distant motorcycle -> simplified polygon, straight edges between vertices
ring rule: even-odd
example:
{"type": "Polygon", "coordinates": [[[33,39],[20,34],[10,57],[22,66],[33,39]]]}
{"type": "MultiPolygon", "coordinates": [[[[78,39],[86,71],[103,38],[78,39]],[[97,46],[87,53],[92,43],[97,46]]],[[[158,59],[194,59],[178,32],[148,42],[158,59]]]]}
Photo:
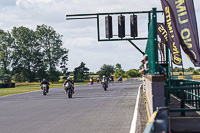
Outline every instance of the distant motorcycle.
{"type": "Polygon", "coordinates": [[[67,82],[64,86],[64,88],[67,95],[68,93],[68,98],[72,98],[73,92],[73,87],[72,89],[73,85],[73,84],[69,82],[67,82]]]}
{"type": "Polygon", "coordinates": [[[106,90],[107,92],[108,84],[104,78],[102,81],[102,86],[105,92],[106,90]]]}
{"type": "Polygon", "coordinates": [[[90,79],[90,82],[92,86],[93,84],[93,79],[90,79]]]}
{"type": "Polygon", "coordinates": [[[42,84],[43,95],[46,95],[48,92],[47,88],[47,84],[42,84]]]}

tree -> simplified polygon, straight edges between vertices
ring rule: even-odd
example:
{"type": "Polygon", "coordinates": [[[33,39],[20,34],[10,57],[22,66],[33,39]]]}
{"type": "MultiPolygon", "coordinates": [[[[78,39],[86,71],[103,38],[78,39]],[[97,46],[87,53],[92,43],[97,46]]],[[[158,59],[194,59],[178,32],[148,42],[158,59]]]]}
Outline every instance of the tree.
{"type": "Polygon", "coordinates": [[[8,66],[10,66],[11,60],[11,46],[14,41],[14,40],[10,33],[9,32],[5,32],[2,30],[0,30],[0,67],[2,70],[2,74],[5,75],[3,74],[8,74],[9,71],[8,66]]]}
{"type": "Polygon", "coordinates": [[[121,64],[117,63],[115,68],[115,72],[117,70],[122,70],[121,64]]]}
{"type": "Polygon", "coordinates": [[[63,75],[66,75],[67,73],[68,68],[67,68],[68,54],[68,50],[67,50],[65,55],[62,56],[61,60],[60,67],[62,70],[63,75]]]}
{"type": "Polygon", "coordinates": [[[12,57],[13,61],[12,65],[13,69],[13,74],[20,73],[22,72],[23,77],[29,81],[29,82],[33,82],[35,79],[34,66],[35,68],[35,59],[37,59],[39,55],[41,55],[40,51],[41,47],[40,46],[37,42],[36,39],[37,39],[36,35],[34,31],[22,26],[20,27],[14,27],[12,30],[12,34],[14,38],[14,42],[12,46],[13,50],[12,57]]]}
{"type": "Polygon", "coordinates": [[[199,71],[197,70],[195,71],[194,69],[192,73],[194,76],[195,74],[199,74],[199,71]]]}
{"type": "Polygon", "coordinates": [[[115,69],[114,77],[115,76],[117,78],[121,77],[125,77],[125,71],[122,69],[121,64],[117,63],[115,69]]]}
{"type": "Polygon", "coordinates": [[[139,73],[137,69],[130,69],[130,70],[126,72],[126,74],[128,78],[135,77],[141,77],[141,73],[139,73]]]}
{"type": "Polygon", "coordinates": [[[89,74],[89,69],[86,67],[85,66],[86,64],[82,62],[81,62],[80,66],[76,67],[73,72],[74,74],[74,80],[81,80],[89,78],[87,76],[88,72],[89,74]]]}
{"type": "Polygon", "coordinates": [[[98,73],[101,78],[104,74],[106,77],[111,76],[111,73],[112,75],[115,71],[115,70],[114,66],[110,65],[108,65],[104,64],[97,73],[97,75],[98,73]]]}
{"type": "Polygon", "coordinates": [[[63,44],[62,39],[62,35],[58,34],[52,27],[48,26],[44,25],[38,26],[37,27],[36,32],[38,39],[38,43],[42,46],[44,55],[44,60],[47,64],[49,73],[49,77],[52,82],[54,80],[53,75],[55,73],[56,67],[56,65],[57,67],[61,57],[68,52],[67,51],[67,50],[63,48],[62,47],[63,44]]]}
{"type": "Polygon", "coordinates": [[[176,67],[173,69],[173,72],[182,72],[182,68],[176,67]]]}
{"type": "Polygon", "coordinates": [[[194,70],[194,68],[193,67],[189,67],[187,70],[187,72],[193,72],[194,70]]]}

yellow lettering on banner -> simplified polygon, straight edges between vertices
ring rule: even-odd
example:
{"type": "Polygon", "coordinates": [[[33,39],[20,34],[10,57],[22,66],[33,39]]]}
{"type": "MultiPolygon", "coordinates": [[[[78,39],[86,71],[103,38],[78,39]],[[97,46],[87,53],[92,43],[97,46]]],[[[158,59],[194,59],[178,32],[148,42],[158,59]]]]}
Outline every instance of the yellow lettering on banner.
{"type": "MultiPolygon", "coordinates": [[[[197,59],[195,52],[192,50],[189,51],[192,53],[193,53],[195,59],[197,59]]],[[[189,58],[191,59],[188,55],[186,54],[188,57],[189,58]]]]}
{"type": "Polygon", "coordinates": [[[170,33],[174,32],[173,31],[171,24],[171,20],[170,18],[170,22],[167,23],[170,33]]]}
{"type": "Polygon", "coordinates": [[[165,12],[166,14],[170,14],[169,10],[169,6],[168,6],[166,7],[165,8],[165,12]]]}
{"type": "Polygon", "coordinates": [[[187,39],[190,38],[190,30],[188,28],[184,28],[181,32],[181,35],[183,39],[187,39]],[[183,34],[186,33],[186,35],[183,34]]]}
{"type": "Polygon", "coordinates": [[[161,24],[160,27],[158,27],[159,32],[162,33],[162,34],[164,37],[166,41],[168,41],[167,32],[163,26],[161,24]]]}
{"type": "Polygon", "coordinates": [[[191,39],[190,37],[189,39],[185,40],[184,41],[188,48],[192,48],[191,39]]]}
{"type": "Polygon", "coordinates": [[[173,42],[173,54],[179,54],[179,52],[175,44],[175,42],[173,42]]]}
{"type": "Polygon", "coordinates": [[[190,31],[188,28],[184,28],[181,32],[181,36],[183,39],[188,48],[192,48],[191,39],[190,34],[191,36],[190,31]]]}
{"type": "Polygon", "coordinates": [[[167,6],[166,8],[165,6],[166,19],[166,20],[170,34],[171,33],[173,32],[173,29],[171,25],[172,25],[171,22],[171,18],[169,10],[169,6],[167,6]]]}
{"type": "Polygon", "coordinates": [[[176,0],[175,2],[178,16],[178,20],[180,24],[183,24],[188,22],[188,19],[183,19],[183,20],[180,18],[184,16],[187,15],[186,7],[181,4],[184,4],[184,0],[176,0]]]}
{"type": "Polygon", "coordinates": [[[186,7],[184,6],[180,6],[185,3],[183,2],[186,0],[176,0],[175,2],[176,6],[177,10],[178,8],[177,13],[182,12],[186,10],[186,7]]]}
{"type": "Polygon", "coordinates": [[[174,56],[174,60],[175,64],[180,64],[182,60],[183,59],[181,59],[179,54],[175,54],[174,56]]]}
{"type": "MultiPolygon", "coordinates": [[[[188,19],[182,20],[181,21],[181,16],[178,15],[182,15],[181,14],[183,13],[177,15],[179,16],[178,19],[179,23],[182,24],[189,22],[188,21],[188,19]]],[[[185,16],[187,13],[187,12],[183,12],[185,16]],[[185,13],[186,13],[186,14],[185,15],[185,13]]]]}

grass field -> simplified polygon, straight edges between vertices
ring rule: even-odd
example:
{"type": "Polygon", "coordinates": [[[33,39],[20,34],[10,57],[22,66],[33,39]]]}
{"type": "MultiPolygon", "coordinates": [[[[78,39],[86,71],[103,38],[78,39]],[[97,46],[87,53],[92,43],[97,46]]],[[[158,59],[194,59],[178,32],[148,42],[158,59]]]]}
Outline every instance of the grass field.
{"type": "MultiPolygon", "coordinates": [[[[37,82],[36,84],[32,84],[18,85],[14,88],[0,88],[0,97],[3,96],[15,94],[24,93],[34,91],[41,90],[40,86],[37,82]]],[[[63,87],[63,83],[58,83],[60,84],[52,84],[50,85],[50,89],[55,88],[63,87]]],[[[85,84],[87,83],[75,83],[75,87],[77,85],[85,84]]]]}

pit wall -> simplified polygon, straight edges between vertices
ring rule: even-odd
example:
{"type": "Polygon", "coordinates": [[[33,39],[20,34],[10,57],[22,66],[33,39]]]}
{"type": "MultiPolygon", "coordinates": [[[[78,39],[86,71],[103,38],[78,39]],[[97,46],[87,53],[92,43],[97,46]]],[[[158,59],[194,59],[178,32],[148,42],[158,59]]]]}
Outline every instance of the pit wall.
{"type": "Polygon", "coordinates": [[[148,117],[149,119],[155,110],[156,112],[156,107],[163,107],[165,106],[164,91],[164,76],[162,75],[145,75],[145,88],[146,102],[146,106],[148,117]]]}

